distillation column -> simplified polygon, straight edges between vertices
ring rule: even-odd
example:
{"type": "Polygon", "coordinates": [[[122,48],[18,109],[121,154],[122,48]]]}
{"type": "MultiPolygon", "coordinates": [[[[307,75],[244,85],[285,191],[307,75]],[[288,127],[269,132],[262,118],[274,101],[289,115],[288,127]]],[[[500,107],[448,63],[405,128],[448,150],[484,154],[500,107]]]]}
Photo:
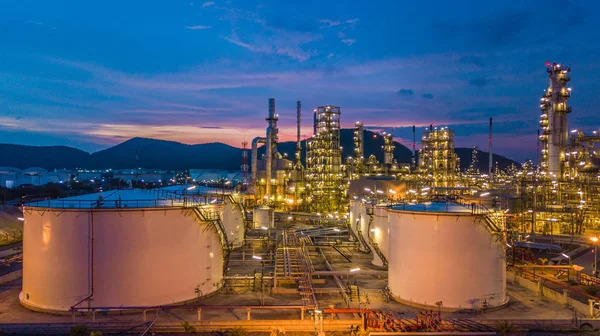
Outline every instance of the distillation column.
{"type": "Polygon", "coordinates": [[[547,71],[549,75],[548,86],[543,97],[542,96],[540,106],[542,113],[540,117],[540,125],[542,132],[540,139],[542,146],[541,154],[542,158],[541,166],[543,172],[550,176],[561,177],[561,172],[562,163],[565,159],[565,149],[568,144],[568,119],[567,114],[571,112],[571,107],[567,105],[571,90],[566,85],[570,80],[570,67],[555,63],[547,63],[547,71]]]}
{"type": "Polygon", "coordinates": [[[275,98],[269,98],[269,114],[266,120],[268,123],[266,134],[266,183],[265,194],[269,200],[271,196],[271,184],[272,176],[273,158],[277,150],[278,132],[277,126],[278,116],[275,112],[275,98]]]}
{"type": "Polygon", "coordinates": [[[297,167],[301,167],[302,163],[301,162],[301,154],[302,150],[301,139],[301,101],[297,101],[297,140],[295,158],[295,166],[297,167]]]}
{"type": "Polygon", "coordinates": [[[355,124],[354,135],[354,155],[357,161],[358,162],[362,163],[364,159],[364,130],[363,125],[362,123],[357,121],[355,124]]]}
{"type": "Polygon", "coordinates": [[[393,162],[393,154],[395,147],[392,134],[387,133],[383,132],[384,144],[383,148],[384,154],[384,164],[387,165],[391,165],[393,162]]]}
{"type": "Polygon", "coordinates": [[[345,207],[343,199],[346,195],[347,183],[345,183],[342,172],[342,168],[340,140],[340,116],[341,112],[339,107],[330,105],[328,106],[320,106],[315,111],[315,125],[316,135],[308,142],[307,163],[307,178],[310,185],[310,201],[313,211],[319,212],[332,213],[344,210],[345,207]]]}

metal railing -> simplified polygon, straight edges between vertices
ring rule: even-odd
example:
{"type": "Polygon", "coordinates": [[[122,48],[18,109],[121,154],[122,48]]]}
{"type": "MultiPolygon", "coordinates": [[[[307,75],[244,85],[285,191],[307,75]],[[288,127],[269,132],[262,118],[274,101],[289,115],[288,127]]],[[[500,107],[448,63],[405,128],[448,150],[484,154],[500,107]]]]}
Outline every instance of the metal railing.
{"type": "Polygon", "coordinates": [[[183,207],[185,200],[179,199],[165,199],[119,200],[73,200],[47,199],[49,200],[29,202],[23,206],[27,207],[67,209],[106,209],[129,208],[150,208],[154,207],[158,208],[169,207],[183,207]]]}
{"type": "Polygon", "coordinates": [[[228,194],[219,194],[215,193],[203,194],[182,194],[172,191],[156,188],[147,190],[149,195],[153,194],[158,197],[155,199],[129,199],[125,200],[121,199],[111,199],[110,195],[103,199],[88,200],[64,199],[51,199],[32,201],[24,204],[25,207],[44,208],[71,209],[107,209],[130,208],[153,208],[176,207],[186,207],[195,206],[199,204],[213,204],[222,202],[230,199],[234,203],[233,198],[228,194]]]}
{"type": "Polygon", "coordinates": [[[206,203],[198,203],[196,198],[192,198],[187,202],[185,203],[185,207],[191,208],[196,217],[200,222],[207,223],[215,230],[220,241],[222,249],[224,265],[223,272],[226,272],[231,250],[230,244],[228,240],[227,233],[221,220],[219,212],[212,209],[213,208],[208,207],[206,203]]]}

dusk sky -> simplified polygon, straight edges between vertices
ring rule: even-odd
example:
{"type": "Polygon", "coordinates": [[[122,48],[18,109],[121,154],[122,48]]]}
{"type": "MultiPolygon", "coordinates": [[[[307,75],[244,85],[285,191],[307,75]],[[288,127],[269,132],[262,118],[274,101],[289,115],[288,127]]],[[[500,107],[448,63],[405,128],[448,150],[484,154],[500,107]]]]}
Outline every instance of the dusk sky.
{"type": "Polygon", "coordinates": [[[547,85],[546,60],[572,65],[570,128],[599,129],[600,84],[599,1],[280,1],[273,0],[253,1],[43,1],[0,1],[0,142],[32,145],[67,145],[93,152],[137,136],[178,141],[191,144],[217,141],[240,147],[242,142],[264,134],[269,97],[275,97],[282,141],[295,138],[295,101],[302,100],[304,137],[312,135],[312,110],[321,104],[341,106],[343,127],[352,127],[355,121],[362,121],[368,129],[392,132],[400,142],[410,145],[411,125],[421,126],[418,133],[428,124],[449,126],[456,131],[456,147],[480,146],[487,151],[488,118],[495,118],[495,152],[516,159],[534,158],[539,116],[539,99],[547,85]]]}

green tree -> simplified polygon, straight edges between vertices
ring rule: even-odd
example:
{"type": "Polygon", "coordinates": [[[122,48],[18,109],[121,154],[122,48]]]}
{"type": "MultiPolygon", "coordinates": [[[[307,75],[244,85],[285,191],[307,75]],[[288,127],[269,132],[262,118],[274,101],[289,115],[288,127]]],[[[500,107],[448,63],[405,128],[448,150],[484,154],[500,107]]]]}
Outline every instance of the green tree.
{"type": "Polygon", "coordinates": [[[88,333],[88,327],[85,325],[75,325],[70,328],[70,335],[73,336],[86,336],[88,333]]]}
{"type": "Polygon", "coordinates": [[[244,336],[246,335],[246,331],[244,328],[240,327],[236,327],[232,329],[226,334],[229,336],[244,336]]]}
{"type": "Polygon", "coordinates": [[[501,333],[501,335],[505,336],[510,335],[516,331],[517,329],[515,325],[507,321],[501,321],[503,322],[498,322],[496,325],[496,330],[501,333]]]}
{"type": "Polygon", "coordinates": [[[190,323],[186,321],[182,323],[182,326],[185,332],[192,333],[196,332],[196,328],[193,325],[189,324],[190,323]]]}

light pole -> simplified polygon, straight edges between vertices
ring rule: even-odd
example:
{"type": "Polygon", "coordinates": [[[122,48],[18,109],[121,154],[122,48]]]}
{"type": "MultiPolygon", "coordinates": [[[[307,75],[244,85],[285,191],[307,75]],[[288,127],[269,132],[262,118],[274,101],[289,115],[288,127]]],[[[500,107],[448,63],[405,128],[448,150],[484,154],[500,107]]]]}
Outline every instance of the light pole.
{"type": "Polygon", "coordinates": [[[596,278],[597,274],[597,247],[598,237],[591,237],[590,239],[593,241],[594,245],[594,261],[593,274],[596,278]]]}

